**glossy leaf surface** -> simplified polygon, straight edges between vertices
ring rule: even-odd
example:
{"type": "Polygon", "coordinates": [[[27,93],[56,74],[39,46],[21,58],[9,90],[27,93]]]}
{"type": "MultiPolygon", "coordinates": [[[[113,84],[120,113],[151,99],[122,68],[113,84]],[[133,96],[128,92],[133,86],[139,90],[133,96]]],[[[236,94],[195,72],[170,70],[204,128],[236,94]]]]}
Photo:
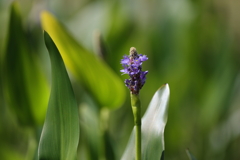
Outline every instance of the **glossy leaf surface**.
{"type": "MultiPolygon", "coordinates": [[[[154,95],[149,105],[147,110],[142,119],[142,160],[159,160],[161,157],[162,153],[164,150],[164,132],[165,126],[167,122],[167,117],[168,103],[170,94],[170,90],[168,84],[166,84],[160,88],[154,95]]],[[[135,158],[135,145],[134,141],[135,131],[135,127],[132,133],[126,149],[122,158],[120,159],[125,160],[134,160],[135,158]]]]}
{"type": "Polygon", "coordinates": [[[44,159],[53,160],[73,160],[76,156],[77,149],[79,138],[79,124],[78,107],[68,75],[65,66],[58,50],[49,35],[45,31],[44,36],[46,45],[48,49],[51,61],[52,71],[52,87],[49,102],[47,113],[42,132],[40,140],[39,147],[38,155],[40,160],[46,160],[44,159]]]}
{"type": "Polygon", "coordinates": [[[20,13],[18,3],[14,2],[11,7],[10,22],[9,24],[8,39],[6,47],[6,52],[3,58],[3,68],[2,72],[3,82],[3,90],[7,106],[11,107],[17,117],[18,122],[23,125],[39,125],[43,123],[46,111],[48,98],[49,98],[49,90],[47,84],[46,78],[43,73],[40,67],[39,62],[36,55],[31,51],[27,38],[22,26],[21,14],[20,13]]]}
{"type": "Polygon", "coordinates": [[[85,49],[78,43],[76,41],[58,21],[51,14],[47,12],[43,12],[41,16],[42,23],[43,29],[47,31],[52,38],[63,58],[64,62],[68,68],[72,73],[91,94],[100,106],[106,107],[113,108],[119,107],[123,102],[125,98],[125,91],[124,84],[118,76],[99,58],[98,58],[93,54],[89,52],[85,49]]]}

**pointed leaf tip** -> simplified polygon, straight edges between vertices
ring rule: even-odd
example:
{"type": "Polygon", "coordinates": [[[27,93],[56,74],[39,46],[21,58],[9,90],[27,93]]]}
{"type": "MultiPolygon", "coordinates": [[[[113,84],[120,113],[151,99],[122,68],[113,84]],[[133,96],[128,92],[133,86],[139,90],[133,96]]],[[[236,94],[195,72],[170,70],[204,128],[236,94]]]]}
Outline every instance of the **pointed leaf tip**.
{"type": "Polygon", "coordinates": [[[50,56],[52,72],[52,87],[46,117],[39,144],[38,156],[39,160],[46,160],[44,159],[53,160],[68,160],[72,160],[76,157],[79,138],[79,124],[78,109],[77,102],[74,95],[70,80],[67,73],[66,69],[60,54],[57,48],[48,33],[44,31],[44,39],[50,56]]]}
{"type": "Polygon", "coordinates": [[[121,106],[125,99],[125,88],[122,81],[104,61],[98,58],[93,54],[87,50],[80,44],[76,41],[62,24],[52,15],[46,11],[41,12],[41,20],[43,29],[48,32],[51,37],[56,45],[65,63],[69,70],[72,74],[75,79],[88,91],[94,99],[98,103],[100,107],[116,108],[121,106]]]}

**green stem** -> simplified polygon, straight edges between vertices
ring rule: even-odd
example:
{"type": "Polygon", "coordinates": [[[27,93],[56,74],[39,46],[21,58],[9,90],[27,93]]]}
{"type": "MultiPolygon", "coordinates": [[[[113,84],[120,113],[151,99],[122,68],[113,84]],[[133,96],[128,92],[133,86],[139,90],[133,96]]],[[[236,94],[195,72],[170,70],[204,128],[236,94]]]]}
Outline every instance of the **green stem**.
{"type": "Polygon", "coordinates": [[[135,135],[135,154],[136,160],[141,160],[141,106],[139,98],[139,96],[134,94],[131,94],[131,102],[133,113],[134,118],[135,132],[136,130],[135,135]]]}

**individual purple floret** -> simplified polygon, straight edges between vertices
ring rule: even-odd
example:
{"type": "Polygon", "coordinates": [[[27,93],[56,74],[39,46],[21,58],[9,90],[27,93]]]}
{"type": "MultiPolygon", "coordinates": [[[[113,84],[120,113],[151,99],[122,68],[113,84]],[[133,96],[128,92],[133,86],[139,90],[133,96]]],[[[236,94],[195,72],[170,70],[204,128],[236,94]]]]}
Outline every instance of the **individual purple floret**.
{"type": "Polygon", "coordinates": [[[136,48],[132,47],[130,49],[130,56],[124,55],[122,60],[121,58],[121,63],[124,69],[120,70],[123,74],[128,74],[130,77],[130,79],[127,79],[124,81],[126,86],[129,88],[132,94],[139,94],[140,89],[142,88],[146,80],[146,73],[147,75],[148,71],[142,71],[142,62],[146,61],[148,59],[146,55],[138,54],[136,50],[136,48]]]}

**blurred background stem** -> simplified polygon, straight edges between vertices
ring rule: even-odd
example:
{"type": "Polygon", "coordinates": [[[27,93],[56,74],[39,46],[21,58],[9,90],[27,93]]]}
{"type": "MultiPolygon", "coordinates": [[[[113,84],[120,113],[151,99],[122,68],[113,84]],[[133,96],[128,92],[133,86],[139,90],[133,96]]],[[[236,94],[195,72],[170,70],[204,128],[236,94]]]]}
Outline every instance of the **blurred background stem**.
{"type": "Polygon", "coordinates": [[[37,158],[37,143],[38,143],[36,139],[37,139],[37,130],[33,129],[34,128],[29,128],[28,130],[27,128],[28,139],[28,143],[26,156],[25,160],[36,160],[37,158]]]}
{"type": "Polygon", "coordinates": [[[102,108],[100,111],[100,118],[101,132],[103,140],[104,146],[103,148],[104,152],[102,152],[102,156],[100,156],[105,158],[105,160],[115,160],[115,156],[113,147],[112,143],[112,139],[110,134],[109,131],[109,125],[108,127],[109,120],[109,116],[110,112],[109,109],[105,108],[102,108]]]}

